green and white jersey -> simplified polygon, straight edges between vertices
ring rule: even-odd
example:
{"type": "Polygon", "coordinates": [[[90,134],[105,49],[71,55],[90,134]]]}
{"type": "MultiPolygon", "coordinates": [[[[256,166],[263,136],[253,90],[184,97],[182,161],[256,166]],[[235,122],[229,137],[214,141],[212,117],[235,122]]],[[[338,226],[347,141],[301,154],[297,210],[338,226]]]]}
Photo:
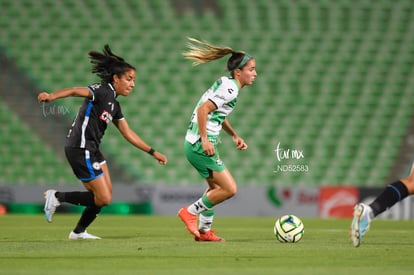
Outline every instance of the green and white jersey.
{"type": "Polygon", "coordinates": [[[204,93],[193,111],[191,121],[188,128],[186,136],[186,140],[192,144],[196,143],[200,138],[199,130],[197,122],[197,111],[198,107],[208,100],[215,104],[216,110],[208,114],[206,127],[209,140],[213,142],[217,140],[219,134],[222,127],[222,124],[225,119],[233,110],[237,101],[237,97],[240,89],[235,79],[224,76],[222,76],[204,93]]]}

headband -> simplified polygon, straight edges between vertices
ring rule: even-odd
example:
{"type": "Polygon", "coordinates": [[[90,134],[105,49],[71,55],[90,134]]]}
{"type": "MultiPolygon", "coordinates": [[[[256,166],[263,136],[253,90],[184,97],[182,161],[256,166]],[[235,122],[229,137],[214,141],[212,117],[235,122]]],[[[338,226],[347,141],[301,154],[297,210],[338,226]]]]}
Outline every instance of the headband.
{"type": "Polygon", "coordinates": [[[250,54],[246,53],[245,54],[242,60],[238,66],[236,67],[239,69],[243,67],[252,57],[250,54]]]}

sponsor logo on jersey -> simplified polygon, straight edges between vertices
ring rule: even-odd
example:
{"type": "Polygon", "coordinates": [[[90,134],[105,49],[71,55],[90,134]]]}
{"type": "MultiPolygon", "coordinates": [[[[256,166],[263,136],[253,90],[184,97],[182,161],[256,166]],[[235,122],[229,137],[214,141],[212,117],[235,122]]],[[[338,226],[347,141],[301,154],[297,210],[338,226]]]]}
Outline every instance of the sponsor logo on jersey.
{"type": "Polygon", "coordinates": [[[108,111],[104,110],[100,116],[100,119],[106,123],[108,124],[112,121],[113,117],[112,116],[108,111]]]}
{"type": "Polygon", "coordinates": [[[222,100],[226,100],[226,97],[221,95],[215,94],[213,98],[217,98],[222,100]]]}

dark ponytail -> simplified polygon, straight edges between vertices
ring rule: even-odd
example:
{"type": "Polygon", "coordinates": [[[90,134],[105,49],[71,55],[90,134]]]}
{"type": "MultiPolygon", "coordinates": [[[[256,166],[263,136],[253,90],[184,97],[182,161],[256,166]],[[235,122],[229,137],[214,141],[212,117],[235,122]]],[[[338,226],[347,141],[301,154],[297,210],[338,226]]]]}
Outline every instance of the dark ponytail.
{"type": "Polygon", "coordinates": [[[100,78],[102,82],[107,83],[112,83],[113,79],[113,75],[120,77],[126,72],[132,69],[135,70],[135,68],[124,60],[123,58],[119,56],[114,54],[107,43],[104,48],[102,53],[95,51],[90,51],[89,54],[90,61],[92,64],[92,73],[94,73],[100,78]]]}

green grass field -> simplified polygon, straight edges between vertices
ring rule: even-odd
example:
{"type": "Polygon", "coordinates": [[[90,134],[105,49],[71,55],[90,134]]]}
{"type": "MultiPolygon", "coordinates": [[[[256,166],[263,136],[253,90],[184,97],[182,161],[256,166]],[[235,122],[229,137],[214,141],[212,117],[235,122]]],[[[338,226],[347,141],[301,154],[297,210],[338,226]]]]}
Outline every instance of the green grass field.
{"type": "Polygon", "coordinates": [[[8,215],[0,216],[0,274],[189,274],[336,274],[412,274],[414,270],[413,254],[414,250],[414,221],[391,221],[377,220],[373,222],[370,231],[359,248],[353,248],[348,237],[349,220],[302,219],[305,225],[305,236],[298,244],[280,244],[273,236],[273,217],[216,217],[215,226],[221,236],[227,239],[227,243],[200,243],[193,241],[177,217],[149,216],[125,216],[101,215],[87,231],[102,237],[102,240],[68,240],[67,236],[78,219],[78,215],[56,214],[52,224],[47,223],[42,215],[8,215]]]}

